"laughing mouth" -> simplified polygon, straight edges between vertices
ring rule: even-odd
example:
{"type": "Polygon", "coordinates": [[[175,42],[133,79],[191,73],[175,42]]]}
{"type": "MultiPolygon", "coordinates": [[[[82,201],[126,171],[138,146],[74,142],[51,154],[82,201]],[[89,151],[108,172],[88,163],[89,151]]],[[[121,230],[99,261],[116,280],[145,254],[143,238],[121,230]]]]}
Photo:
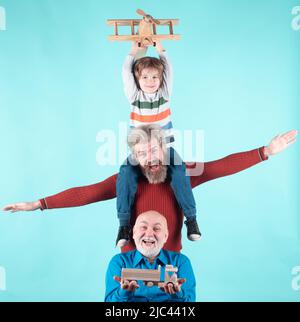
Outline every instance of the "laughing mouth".
{"type": "Polygon", "coordinates": [[[153,161],[152,163],[148,163],[146,166],[146,168],[147,168],[152,171],[155,171],[159,169],[161,165],[161,163],[158,159],[157,161],[153,161]]]}
{"type": "Polygon", "coordinates": [[[148,166],[151,171],[157,171],[159,169],[159,165],[157,163],[156,165],[152,165],[148,166]]]}
{"type": "Polygon", "coordinates": [[[147,240],[142,240],[142,245],[147,246],[147,247],[154,246],[155,245],[155,241],[149,240],[151,241],[147,240]]]}

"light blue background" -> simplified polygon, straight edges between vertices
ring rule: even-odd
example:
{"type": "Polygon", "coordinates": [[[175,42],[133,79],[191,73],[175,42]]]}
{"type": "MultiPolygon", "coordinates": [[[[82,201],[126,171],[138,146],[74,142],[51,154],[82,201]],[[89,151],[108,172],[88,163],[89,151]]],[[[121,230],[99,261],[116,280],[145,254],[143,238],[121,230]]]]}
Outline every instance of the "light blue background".
{"type": "MultiPolygon", "coordinates": [[[[102,128],[117,131],[119,122],[129,120],[128,104],[124,96],[120,74],[123,60],[130,47],[130,43],[109,43],[106,37],[114,31],[104,23],[108,18],[136,18],[135,9],[141,8],[159,18],[180,18],[180,25],[174,30],[182,35],[182,41],[164,43],[172,60],[175,73],[172,109],[174,126],[179,129],[203,129],[205,134],[205,160],[214,160],[235,152],[245,151],[267,144],[274,135],[295,128],[299,130],[300,32],[292,29],[292,8],[300,4],[297,0],[200,0],[105,1],[95,0],[0,0],[0,5],[6,9],[7,31],[0,31],[0,74],[1,206],[14,202],[35,200],[69,188],[98,182],[118,171],[118,166],[99,167],[96,161],[96,153],[99,147],[95,137],[102,128]]],[[[205,184],[195,190],[203,239],[197,243],[187,241],[183,230],[183,252],[190,257],[197,279],[197,301],[300,301],[300,292],[292,289],[292,268],[300,265],[299,168],[299,143],[283,153],[242,173],[205,184]]],[[[118,224],[116,217],[115,199],[83,207],[13,215],[0,212],[0,265],[6,269],[7,290],[0,293],[0,301],[102,301],[104,297],[104,278],[109,259],[119,251],[114,246],[118,224]]]]}

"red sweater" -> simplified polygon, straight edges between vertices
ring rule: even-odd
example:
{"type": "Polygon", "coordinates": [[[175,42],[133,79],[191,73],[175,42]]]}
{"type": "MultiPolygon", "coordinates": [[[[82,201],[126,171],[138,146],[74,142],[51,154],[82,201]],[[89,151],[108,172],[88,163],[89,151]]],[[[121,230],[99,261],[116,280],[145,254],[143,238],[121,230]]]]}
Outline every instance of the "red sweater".
{"type": "MultiPolygon", "coordinates": [[[[134,223],[137,216],[142,213],[149,210],[153,210],[157,211],[165,216],[168,223],[169,237],[163,249],[179,252],[182,248],[181,239],[181,231],[183,223],[183,214],[177,202],[172,189],[168,181],[160,184],[149,184],[145,177],[141,177],[138,183],[138,187],[135,200],[133,207],[131,222],[134,223]]],[[[116,197],[116,187],[117,173],[103,181],[92,185],[80,187],[72,188],[52,196],[40,200],[42,206],[42,210],[47,209],[83,206],[92,203],[111,199],[116,197]]],[[[203,183],[214,179],[233,174],[246,169],[262,161],[267,159],[262,148],[251,151],[233,154],[222,159],[210,162],[205,162],[204,164],[194,163],[187,164],[187,168],[193,168],[195,165],[204,167],[201,175],[189,177],[193,188],[203,183]]],[[[122,248],[122,252],[129,251],[136,247],[131,239],[130,244],[122,248]]]]}

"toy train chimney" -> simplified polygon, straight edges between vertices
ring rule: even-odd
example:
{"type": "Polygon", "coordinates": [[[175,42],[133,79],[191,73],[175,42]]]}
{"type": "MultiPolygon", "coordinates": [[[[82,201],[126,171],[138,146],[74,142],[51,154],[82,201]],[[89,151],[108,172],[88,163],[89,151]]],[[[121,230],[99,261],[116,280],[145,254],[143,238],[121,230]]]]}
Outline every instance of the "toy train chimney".
{"type": "Polygon", "coordinates": [[[178,272],[178,268],[173,266],[174,265],[166,265],[165,267],[165,271],[168,272],[174,272],[174,273],[178,272]]]}

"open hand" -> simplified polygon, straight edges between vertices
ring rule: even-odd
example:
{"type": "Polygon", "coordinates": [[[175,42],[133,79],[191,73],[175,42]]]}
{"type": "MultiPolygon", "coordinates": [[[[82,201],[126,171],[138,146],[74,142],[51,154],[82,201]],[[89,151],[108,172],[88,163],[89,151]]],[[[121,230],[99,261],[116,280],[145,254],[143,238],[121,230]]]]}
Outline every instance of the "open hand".
{"type": "Polygon", "coordinates": [[[269,144],[265,149],[264,153],[268,156],[277,154],[285,150],[288,146],[292,144],[296,141],[296,137],[299,131],[295,130],[291,130],[283,134],[280,134],[273,138],[269,144]]]}
{"type": "Polygon", "coordinates": [[[129,282],[128,280],[123,280],[119,277],[118,276],[114,276],[114,280],[120,283],[122,289],[132,292],[134,292],[138,287],[139,289],[139,286],[137,282],[138,281],[133,281],[129,282]]]}
{"type": "Polygon", "coordinates": [[[27,202],[11,204],[4,206],[2,210],[5,211],[9,211],[12,213],[13,213],[21,211],[33,211],[41,208],[40,200],[35,202],[27,202]]]}
{"type": "Polygon", "coordinates": [[[137,41],[133,41],[131,50],[129,54],[132,56],[136,56],[138,53],[141,57],[142,56],[147,53],[147,47],[149,46],[142,46],[144,45],[139,46],[139,42],[137,41]]]}
{"type": "Polygon", "coordinates": [[[156,46],[155,47],[157,51],[159,54],[163,52],[164,52],[164,48],[161,42],[157,40],[156,42],[156,46]]]}
{"type": "Polygon", "coordinates": [[[163,287],[159,288],[163,291],[168,294],[174,294],[181,291],[181,287],[186,281],[186,279],[182,278],[180,279],[178,279],[176,284],[170,283],[165,283],[163,287]]]}

